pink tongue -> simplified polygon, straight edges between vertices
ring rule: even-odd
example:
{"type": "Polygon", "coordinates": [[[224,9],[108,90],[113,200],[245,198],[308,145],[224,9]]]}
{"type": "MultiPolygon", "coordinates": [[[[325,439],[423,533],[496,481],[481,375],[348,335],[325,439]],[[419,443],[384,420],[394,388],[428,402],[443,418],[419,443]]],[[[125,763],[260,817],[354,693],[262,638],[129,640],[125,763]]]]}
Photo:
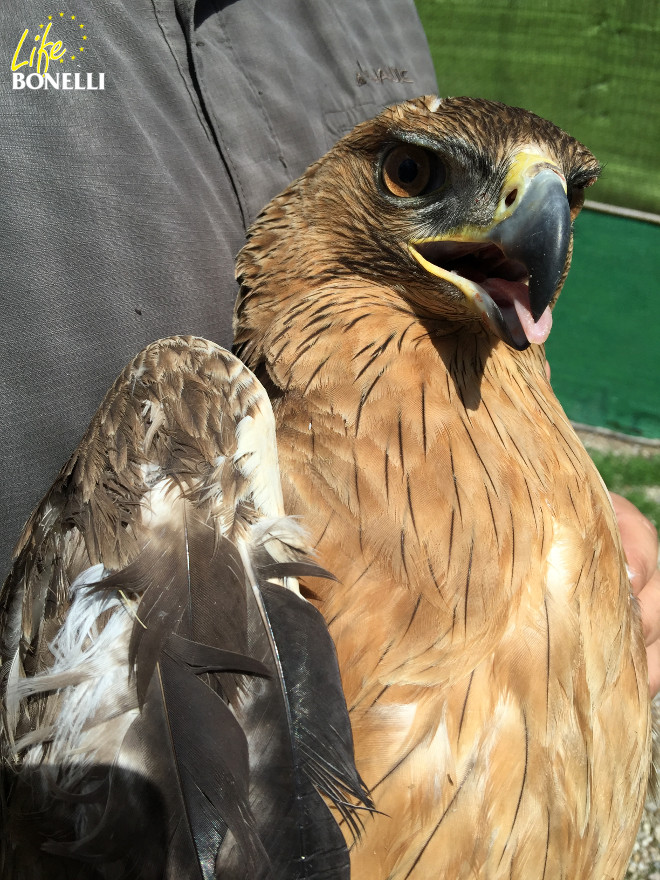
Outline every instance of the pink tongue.
{"type": "Polygon", "coordinates": [[[548,338],[552,324],[552,314],[549,306],[542,314],[538,322],[534,322],[529,303],[529,289],[527,284],[523,282],[514,282],[498,278],[491,278],[482,282],[482,286],[500,307],[503,316],[514,338],[519,337],[520,328],[512,327],[510,322],[515,320],[510,310],[512,304],[527,340],[531,343],[541,344],[548,338]]]}
{"type": "Polygon", "coordinates": [[[549,336],[552,325],[552,312],[548,306],[540,317],[538,322],[534,322],[531,312],[527,304],[515,298],[514,301],[514,306],[524,332],[529,342],[539,344],[544,343],[549,336]]]}

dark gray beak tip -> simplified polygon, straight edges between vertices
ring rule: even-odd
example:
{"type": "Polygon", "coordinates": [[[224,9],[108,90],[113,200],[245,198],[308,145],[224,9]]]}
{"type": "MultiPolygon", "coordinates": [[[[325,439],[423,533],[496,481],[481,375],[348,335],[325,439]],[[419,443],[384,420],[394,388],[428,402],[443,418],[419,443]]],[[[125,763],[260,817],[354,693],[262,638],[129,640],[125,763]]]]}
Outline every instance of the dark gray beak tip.
{"type": "Polygon", "coordinates": [[[571,220],[569,204],[560,176],[550,168],[543,168],[530,182],[515,212],[497,226],[496,240],[508,258],[521,262],[527,268],[529,279],[530,310],[535,321],[539,319],[554,297],[564,272],[571,238],[571,220]]]}

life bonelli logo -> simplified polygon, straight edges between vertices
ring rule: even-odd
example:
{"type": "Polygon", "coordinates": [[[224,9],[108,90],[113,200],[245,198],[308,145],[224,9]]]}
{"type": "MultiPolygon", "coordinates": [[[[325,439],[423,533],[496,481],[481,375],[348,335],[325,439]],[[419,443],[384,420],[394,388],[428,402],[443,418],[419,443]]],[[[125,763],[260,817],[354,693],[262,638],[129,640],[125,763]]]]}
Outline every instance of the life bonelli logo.
{"type": "Polygon", "coordinates": [[[78,20],[75,14],[61,12],[48,16],[46,20],[31,28],[26,27],[19,38],[11,63],[13,90],[29,90],[98,91],[105,89],[105,72],[85,70],[89,56],[89,42],[85,23],[78,20]]]}

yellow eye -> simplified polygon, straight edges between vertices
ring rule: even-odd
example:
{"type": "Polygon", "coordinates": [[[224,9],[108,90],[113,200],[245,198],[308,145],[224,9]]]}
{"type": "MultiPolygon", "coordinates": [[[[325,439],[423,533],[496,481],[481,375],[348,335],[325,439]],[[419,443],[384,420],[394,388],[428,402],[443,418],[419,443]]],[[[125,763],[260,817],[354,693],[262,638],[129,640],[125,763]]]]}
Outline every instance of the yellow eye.
{"type": "Polygon", "coordinates": [[[432,154],[420,147],[413,145],[400,145],[390,152],[385,159],[382,168],[382,179],[389,192],[398,197],[414,197],[423,192],[429,183],[432,171],[431,162],[432,154]]]}

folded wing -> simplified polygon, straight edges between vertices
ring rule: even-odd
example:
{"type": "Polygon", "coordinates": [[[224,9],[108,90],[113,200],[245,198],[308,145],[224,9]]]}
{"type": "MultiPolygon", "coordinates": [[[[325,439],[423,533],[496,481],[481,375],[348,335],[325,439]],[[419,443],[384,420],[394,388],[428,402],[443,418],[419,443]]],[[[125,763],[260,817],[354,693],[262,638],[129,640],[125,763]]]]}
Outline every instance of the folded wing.
{"type": "Polygon", "coordinates": [[[340,878],[349,876],[347,846],[327,801],[355,834],[360,829],[355,805],[368,803],[353,763],[352,738],[333,647],[321,617],[298,593],[297,574],[326,575],[310,558],[301,527],[283,515],[272,410],[262,386],[234,356],[205,340],[180,337],[158,341],[141,352],[114,383],[82,442],[25,528],[1,602],[5,851],[1,876],[15,878],[105,877],[168,878],[340,878]]]}

